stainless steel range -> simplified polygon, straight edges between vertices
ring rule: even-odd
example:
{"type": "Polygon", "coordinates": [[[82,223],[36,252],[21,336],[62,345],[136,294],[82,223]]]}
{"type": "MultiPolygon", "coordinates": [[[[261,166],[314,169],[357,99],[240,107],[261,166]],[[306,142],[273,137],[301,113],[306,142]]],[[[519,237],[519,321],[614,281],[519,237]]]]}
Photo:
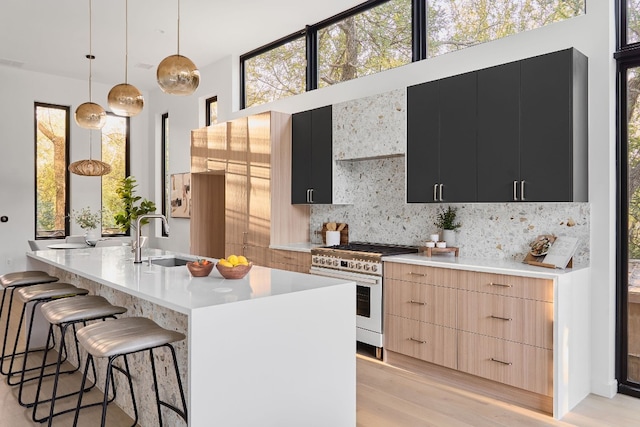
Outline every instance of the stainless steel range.
{"type": "Polygon", "coordinates": [[[376,347],[376,356],[380,359],[382,358],[383,336],[383,317],[382,313],[383,303],[383,257],[387,256],[419,252],[418,247],[357,242],[353,242],[346,245],[328,246],[311,249],[312,259],[310,274],[352,280],[357,284],[356,327],[356,340],[376,347]]]}

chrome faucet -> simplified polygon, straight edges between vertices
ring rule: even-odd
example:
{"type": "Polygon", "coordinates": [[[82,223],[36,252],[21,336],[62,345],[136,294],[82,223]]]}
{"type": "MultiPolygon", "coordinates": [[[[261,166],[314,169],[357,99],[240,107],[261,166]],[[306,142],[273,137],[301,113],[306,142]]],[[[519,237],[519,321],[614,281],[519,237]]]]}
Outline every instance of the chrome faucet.
{"type": "Polygon", "coordinates": [[[141,220],[148,218],[157,218],[162,219],[164,228],[164,230],[168,235],[169,231],[169,226],[167,220],[165,216],[161,214],[143,214],[137,218],[136,223],[136,235],[135,240],[133,244],[135,247],[133,248],[135,253],[134,258],[134,263],[141,263],[141,247],[140,243],[141,233],[141,220]]]}

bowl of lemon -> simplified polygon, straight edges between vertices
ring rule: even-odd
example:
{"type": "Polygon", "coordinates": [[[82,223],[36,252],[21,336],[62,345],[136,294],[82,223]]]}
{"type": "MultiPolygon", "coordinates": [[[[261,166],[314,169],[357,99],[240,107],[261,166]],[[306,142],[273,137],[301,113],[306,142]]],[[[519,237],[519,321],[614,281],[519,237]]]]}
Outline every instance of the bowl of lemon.
{"type": "Polygon", "coordinates": [[[242,279],[251,269],[253,264],[248,261],[244,256],[230,255],[225,259],[221,259],[216,263],[216,267],[220,274],[226,279],[242,279]]]}

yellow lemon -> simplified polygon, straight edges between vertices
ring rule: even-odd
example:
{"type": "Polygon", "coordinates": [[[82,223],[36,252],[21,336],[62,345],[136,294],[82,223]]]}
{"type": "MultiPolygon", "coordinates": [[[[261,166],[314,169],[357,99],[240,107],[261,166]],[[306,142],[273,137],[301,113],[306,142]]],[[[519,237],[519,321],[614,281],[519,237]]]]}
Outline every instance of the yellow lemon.
{"type": "Polygon", "coordinates": [[[244,260],[246,261],[239,261],[238,265],[248,266],[249,265],[248,261],[244,260]]]}
{"type": "Polygon", "coordinates": [[[219,262],[219,264],[225,267],[233,267],[233,264],[224,259],[221,259],[219,262]]]}
{"type": "Polygon", "coordinates": [[[238,257],[235,255],[230,255],[226,260],[234,266],[238,264],[238,257]]]}
{"type": "Polygon", "coordinates": [[[239,256],[238,257],[238,263],[240,264],[247,265],[248,263],[248,262],[247,258],[241,255],[239,256]]]}

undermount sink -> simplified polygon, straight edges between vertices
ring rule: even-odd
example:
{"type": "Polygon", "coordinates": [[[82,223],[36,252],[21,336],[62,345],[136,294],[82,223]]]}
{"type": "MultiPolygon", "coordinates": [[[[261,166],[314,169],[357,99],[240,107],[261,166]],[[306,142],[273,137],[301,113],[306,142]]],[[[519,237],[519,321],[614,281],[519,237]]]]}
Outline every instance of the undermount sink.
{"type": "Polygon", "coordinates": [[[177,257],[164,257],[162,258],[152,258],[150,262],[153,264],[165,267],[170,267],[183,266],[190,262],[194,259],[189,259],[177,257]]]}

